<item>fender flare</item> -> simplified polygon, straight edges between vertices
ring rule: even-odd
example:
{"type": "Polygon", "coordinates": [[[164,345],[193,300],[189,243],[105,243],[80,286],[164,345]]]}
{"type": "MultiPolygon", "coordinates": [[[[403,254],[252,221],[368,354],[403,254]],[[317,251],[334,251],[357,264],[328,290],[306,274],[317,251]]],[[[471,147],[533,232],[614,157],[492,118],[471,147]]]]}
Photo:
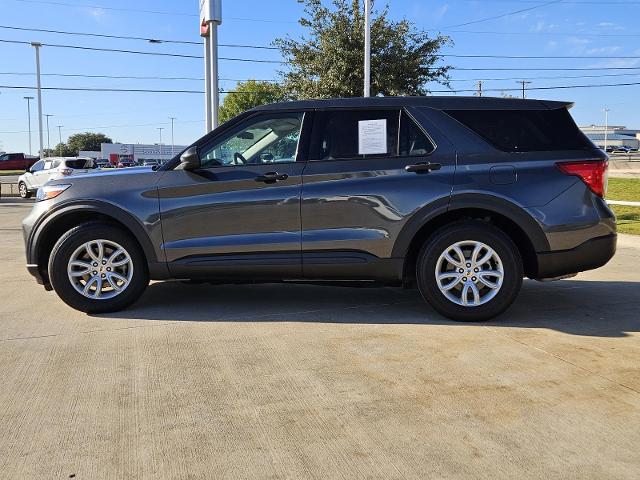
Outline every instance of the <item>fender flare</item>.
{"type": "Polygon", "coordinates": [[[516,224],[529,238],[536,252],[548,251],[550,246],[541,226],[523,207],[501,197],[484,193],[459,193],[446,198],[441,198],[421,208],[406,223],[400,232],[393,248],[392,257],[397,258],[402,258],[406,256],[413,239],[420,229],[433,220],[441,215],[463,209],[481,209],[501,215],[516,224]]]}
{"type": "Polygon", "coordinates": [[[107,216],[112,218],[126,227],[133,235],[141,247],[144,253],[148,263],[152,263],[159,262],[152,243],[142,224],[133,216],[121,208],[108,202],[93,200],[81,200],[83,201],[64,203],[56,206],[45,215],[32,230],[31,234],[28,241],[28,258],[29,263],[36,263],[41,239],[46,231],[61,218],[72,215],[76,212],[92,212],[107,216]]]}

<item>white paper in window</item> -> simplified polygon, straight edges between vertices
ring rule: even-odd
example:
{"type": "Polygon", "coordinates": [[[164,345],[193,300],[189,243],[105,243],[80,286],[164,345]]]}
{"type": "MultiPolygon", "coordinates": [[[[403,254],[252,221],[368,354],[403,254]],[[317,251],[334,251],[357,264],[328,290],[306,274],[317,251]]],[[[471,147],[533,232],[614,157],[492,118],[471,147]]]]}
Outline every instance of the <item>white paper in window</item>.
{"type": "Polygon", "coordinates": [[[379,119],[375,120],[364,120],[358,122],[358,151],[360,155],[375,154],[383,154],[387,153],[387,130],[386,119],[379,119]]]}

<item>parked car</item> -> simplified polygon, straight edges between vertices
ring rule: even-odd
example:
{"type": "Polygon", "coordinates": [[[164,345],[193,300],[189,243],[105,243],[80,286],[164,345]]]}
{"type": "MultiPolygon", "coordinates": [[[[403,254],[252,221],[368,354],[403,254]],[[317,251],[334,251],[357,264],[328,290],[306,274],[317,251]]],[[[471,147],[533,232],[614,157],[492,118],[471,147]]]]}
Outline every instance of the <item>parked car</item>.
{"type": "Polygon", "coordinates": [[[32,166],[38,159],[38,157],[29,156],[22,153],[4,153],[0,155],[0,170],[26,170],[32,166]]]}
{"type": "Polygon", "coordinates": [[[147,159],[143,161],[142,165],[145,166],[150,166],[154,167],[159,165],[158,161],[153,159],[147,159]]]}
{"type": "Polygon", "coordinates": [[[19,193],[22,198],[30,198],[35,191],[40,187],[50,180],[59,176],[68,177],[92,171],[98,168],[96,163],[92,158],[77,157],[48,157],[34,163],[27,172],[19,176],[18,181],[18,187],[19,193]]]}
{"type": "Polygon", "coordinates": [[[117,165],[116,168],[126,168],[136,166],[136,163],[132,161],[126,160],[120,160],[117,165]]]}
{"type": "Polygon", "coordinates": [[[475,97],[387,97],[298,101],[258,107],[236,117],[195,142],[179,156],[158,169],[123,169],[96,175],[81,175],[53,181],[38,191],[36,206],[23,223],[29,273],[73,308],[88,312],[105,312],[123,309],[141,297],[150,279],[196,279],[214,282],[333,281],[375,281],[382,285],[415,286],[436,311],[452,319],[470,321],[487,319],[502,313],[516,299],[524,278],[555,280],[604,265],[613,256],[616,246],[616,219],[604,200],[608,157],[582,134],[568,113],[568,102],[475,97]]]}
{"type": "Polygon", "coordinates": [[[613,153],[621,153],[625,154],[630,152],[630,147],[622,146],[615,146],[617,147],[613,147],[613,153]]]}
{"type": "Polygon", "coordinates": [[[95,160],[97,168],[108,168],[112,167],[112,165],[108,159],[97,159],[95,160]]]}

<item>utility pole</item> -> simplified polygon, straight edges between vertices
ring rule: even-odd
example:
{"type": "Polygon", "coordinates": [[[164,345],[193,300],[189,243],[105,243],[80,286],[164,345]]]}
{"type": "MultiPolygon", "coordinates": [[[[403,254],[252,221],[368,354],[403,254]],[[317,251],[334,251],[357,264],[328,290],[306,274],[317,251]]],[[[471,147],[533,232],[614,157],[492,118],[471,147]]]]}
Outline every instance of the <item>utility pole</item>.
{"type": "Polygon", "coordinates": [[[527,84],[531,84],[533,82],[529,81],[521,80],[522,81],[516,81],[522,85],[522,98],[525,99],[526,97],[526,86],[527,84]]]}
{"type": "Polygon", "coordinates": [[[604,108],[605,118],[604,141],[604,148],[606,154],[608,139],[608,113],[610,109],[606,107],[604,108]]]}
{"type": "Polygon", "coordinates": [[[483,83],[482,80],[479,80],[478,83],[478,96],[481,97],[483,93],[482,88],[483,83]]]}
{"type": "Polygon", "coordinates": [[[61,156],[62,141],[61,134],[61,127],[62,129],[63,125],[57,125],[57,126],[59,133],[59,141],[58,152],[58,156],[61,156]]]}
{"type": "Polygon", "coordinates": [[[54,116],[53,114],[45,114],[46,119],[47,131],[47,148],[49,152],[51,151],[50,144],[50,138],[49,121],[49,117],[54,116]]]}
{"type": "Polygon", "coordinates": [[[32,155],[32,150],[31,131],[31,123],[30,118],[31,120],[30,111],[30,101],[34,99],[34,97],[29,96],[25,96],[24,99],[27,100],[28,118],[28,129],[29,149],[29,155],[32,155]]]}
{"type": "Polygon", "coordinates": [[[364,0],[364,16],[365,28],[364,51],[364,97],[371,97],[370,87],[371,88],[370,80],[371,76],[371,35],[370,26],[371,4],[371,0],[364,0]]]}
{"type": "Polygon", "coordinates": [[[35,47],[36,67],[37,89],[38,111],[39,139],[39,155],[41,159],[43,155],[43,133],[42,110],[42,102],[41,85],[40,62],[40,56],[39,54],[42,44],[38,42],[31,42],[31,46],[35,47]]]}
{"type": "Polygon", "coordinates": [[[217,30],[222,21],[221,11],[222,9],[221,4],[222,0],[200,0],[200,35],[204,37],[205,95],[206,133],[218,127],[219,92],[218,81],[218,53],[217,30]]]}
{"type": "Polygon", "coordinates": [[[159,127],[157,128],[159,131],[159,137],[160,153],[162,153],[162,130],[165,128],[163,127],[159,127]]]}

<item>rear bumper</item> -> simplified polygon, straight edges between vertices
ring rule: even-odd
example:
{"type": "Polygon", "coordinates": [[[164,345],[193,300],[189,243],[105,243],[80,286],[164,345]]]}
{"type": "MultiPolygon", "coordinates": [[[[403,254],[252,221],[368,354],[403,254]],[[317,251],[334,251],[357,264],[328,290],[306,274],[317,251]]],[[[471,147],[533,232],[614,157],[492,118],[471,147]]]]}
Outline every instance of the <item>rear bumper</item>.
{"type": "Polygon", "coordinates": [[[614,255],[616,250],[617,236],[615,233],[610,235],[604,236],[591,239],[572,249],[557,251],[537,253],[537,273],[533,278],[551,278],[593,269],[598,268],[606,264],[614,255]]]}

